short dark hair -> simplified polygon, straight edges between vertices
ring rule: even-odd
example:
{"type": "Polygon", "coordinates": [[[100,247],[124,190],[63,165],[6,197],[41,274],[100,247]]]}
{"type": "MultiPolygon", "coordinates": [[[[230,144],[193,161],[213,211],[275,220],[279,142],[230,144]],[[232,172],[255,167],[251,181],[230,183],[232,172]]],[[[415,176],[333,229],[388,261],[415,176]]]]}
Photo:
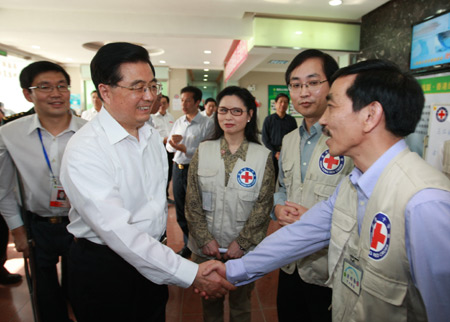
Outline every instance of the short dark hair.
{"type": "Polygon", "coordinates": [[[216,106],[217,104],[217,103],[215,99],[210,97],[211,98],[207,98],[204,103],[205,107],[209,102],[214,102],[216,106]]]}
{"type": "Polygon", "coordinates": [[[280,99],[278,98],[285,97],[288,101],[289,104],[290,99],[288,95],[284,93],[280,93],[276,96],[275,101],[276,102],[280,99]]]}
{"type": "MultiPolygon", "coordinates": [[[[241,99],[244,105],[247,109],[247,111],[253,110],[253,114],[250,120],[246,125],[244,134],[247,140],[247,141],[256,143],[261,144],[258,138],[257,117],[257,112],[256,99],[247,89],[236,86],[229,86],[224,89],[218,94],[216,99],[219,104],[223,97],[228,96],[236,96],[241,99]]],[[[223,136],[224,132],[220,127],[218,120],[218,113],[215,113],[214,116],[215,129],[214,134],[212,139],[214,140],[218,139],[223,136]]]]}
{"type": "Polygon", "coordinates": [[[164,98],[167,100],[167,103],[170,103],[170,100],[168,96],[164,95],[163,96],[162,94],[161,99],[164,98]]]}
{"type": "Polygon", "coordinates": [[[357,75],[352,85],[348,88],[346,93],[353,103],[353,109],[355,112],[360,110],[369,104],[376,101],[382,105],[386,121],[386,129],[396,136],[403,137],[415,131],[416,126],[420,119],[425,100],[421,86],[418,82],[411,74],[401,71],[399,67],[394,63],[386,60],[373,59],[354,64],[341,69],[336,72],[331,79],[331,83],[337,79],[349,75],[357,75]]]}
{"type": "Polygon", "coordinates": [[[20,83],[22,89],[27,89],[31,87],[32,83],[36,76],[42,73],[50,71],[61,72],[64,76],[66,80],[68,85],[70,85],[70,76],[61,66],[51,62],[47,61],[39,61],[30,64],[24,68],[21,72],[19,77],[20,83]]]}
{"type": "Polygon", "coordinates": [[[181,94],[186,93],[192,93],[195,102],[200,101],[201,101],[202,97],[202,91],[198,88],[194,86],[186,86],[181,90],[181,94]]]}
{"type": "MultiPolygon", "coordinates": [[[[122,63],[132,63],[143,62],[149,64],[154,75],[155,74],[155,70],[150,60],[148,51],[142,47],[134,44],[123,42],[117,42],[115,43],[110,43],[105,45],[100,48],[92,60],[90,66],[91,72],[91,76],[97,91],[98,91],[98,84],[116,85],[124,77],[118,72],[122,63]]],[[[99,91],[98,96],[102,99],[99,91]]]]}
{"type": "Polygon", "coordinates": [[[307,60],[313,58],[318,58],[322,60],[323,66],[323,70],[328,81],[334,73],[340,68],[337,63],[333,57],[319,50],[313,49],[308,49],[298,54],[292,61],[288,67],[285,73],[285,78],[286,84],[290,84],[290,78],[292,71],[307,60]]]}
{"type": "Polygon", "coordinates": [[[93,90],[91,93],[91,95],[95,93],[99,93],[98,92],[97,90],[93,90]]]}

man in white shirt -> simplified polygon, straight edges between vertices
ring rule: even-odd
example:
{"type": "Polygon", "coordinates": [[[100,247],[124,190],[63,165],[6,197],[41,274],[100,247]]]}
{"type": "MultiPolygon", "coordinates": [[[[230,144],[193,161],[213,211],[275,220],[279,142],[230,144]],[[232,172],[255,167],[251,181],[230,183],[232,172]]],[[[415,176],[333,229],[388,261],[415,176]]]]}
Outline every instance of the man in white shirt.
{"type": "Polygon", "coordinates": [[[69,205],[68,200],[57,200],[58,192],[63,190],[59,179],[61,159],[67,143],[74,133],[84,125],[85,121],[72,115],[70,111],[70,77],[61,66],[46,61],[39,61],[31,64],[24,68],[20,75],[20,81],[24,96],[29,101],[34,103],[35,114],[22,117],[2,126],[0,132],[0,211],[4,217],[12,233],[17,251],[22,252],[26,258],[30,253],[26,229],[15,197],[16,183],[15,171],[19,172],[23,185],[25,206],[29,223],[34,245],[32,254],[35,261],[35,272],[31,272],[36,278],[37,305],[41,321],[69,321],[65,292],[58,282],[56,265],[62,255],[62,275],[65,282],[66,260],[73,237],[67,230],[69,205]]]}
{"type": "Polygon", "coordinates": [[[182,110],[185,115],[177,119],[169,135],[169,140],[166,145],[167,151],[175,153],[173,167],[173,192],[175,200],[175,204],[178,223],[183,232],[184,242],[184,247],[177,253],[186,258],[190,258],[191,252],[187,246],[189,232],[184,210],[187,185],[187,176],[190,161],[199,145],[203,141],[211,137],[214,130],[214,124],[213,120],[200,114],[198,109],[202,96],[201,90],[196,87],[188,86],[181,90],[181,96],[182,110]]]}
{"type": "Polygon", "coordinates": [[[212,296],[220,296],[233,287],[217,275],[210,279],[203,276],[204,265],[198,265],[177,255],[169,248],[159,242],[166,229],[167,207],[164,188],[167,182],[167,162],[163,144],[157,131],[147,123],[152,112],[153,103],[160,91],[148,53],[143,47],[128,43],[111,43],[101,47],[91,62],[91,75],[104,106],[96,118],[89,122],[68,144],[63,161],[61,178],[72,205],[68,229],[76,238],[70,253],[70,291],[74,311],[78,321],[165,321],[165,307],[168,297],[167,283],[185,287],[198,285],[212,296]]]}
{"type": "MultiPolygon", "coordinates": [[[[160,100],[160,104],[159,109],[157,113],[151,115],[153,126],[158,130],[160,135],[163,139],[164,146],[166,144],[170,132],[174,124],[174,118],[168,111],[170,100],[168,96],[162,95],[160,100]]],[[[166,192],[167,200],[171,205],[175,202],[167,197],[169,197],[168,187],[172,177],[172,165],[173,161],[174,153],[167,151],[168,161],[169,166],[167,183],[166,192]]]]}
{"type": "Polygon", "coordinates": [[[208,98],[207,100],[206,98],[204,105],[204,110],[200,113],[203,115],[208,117],[212,119],[214,117],[214,113],[215,113],[217,109],[217,105],[216,101],[212,98],[208,98]]]}
{"type": "Polygon", "coordinates": [[[91,92],[91,99],[94,107],[88,110],[82,112],[81,118],[85,119],[85,120],[89,121],[95,117],[101,109],[102,105],[102,102],[98,96],[97,91],[95,90],[91,92]]]}

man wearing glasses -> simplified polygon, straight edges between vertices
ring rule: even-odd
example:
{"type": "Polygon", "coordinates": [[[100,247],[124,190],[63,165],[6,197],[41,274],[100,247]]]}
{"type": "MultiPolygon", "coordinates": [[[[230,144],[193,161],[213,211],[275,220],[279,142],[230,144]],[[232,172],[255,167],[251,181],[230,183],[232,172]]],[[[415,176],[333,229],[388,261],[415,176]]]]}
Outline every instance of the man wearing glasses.
{"type": "Polygon", "coordinates": [[[20,75],[20,82],[25,98],[34,104],[35,114],[22,117],[0,127],[0,211],[4,217],[12,233],[17,251],[23,252],[24,257],[28,257],[30,252],[26,230],[15,197],[16,182],[15,169],[20,176],[24,189],[22,197],[34,243],[32,252],[35,260],[35,268],[37,303],[41,321],[69,321],[65,294],[59,284],[56,265],[62,255],[62,274],[64,283],[66,272],[66,260],[73,237],[66,229],[68,222],[69,201],[64,198],[58,201],[58,191],[64,190],[59,179],[61,159],[67,143],[74,133],[84,125],[85,121],[70,114],[70,77],[62,67],[48,61],[39,61],[31,64],[24,68],[20,75]]]}
{"type": "Polygon", "coordinates": [[[111,43],[101,47],[91,62],[91,75],[104,107],[96,117],[85,125],[69,142],[63,159],[61,178],[72,206],[70,213],[71,222],[67,228],[76,238],[70,250],[70,294],[77,321],[165,321],[165,306],[168,299],[168,288],[164,283],[187,287],[192,284],[213,296],[220,296],[234,287],[216,274],[212,278],[201,275],[206,265],[198,265],[179,256],[161,242],[166,229],[167,205],[165,190],[167,179],[167,158],[160,135],[148,122],[151,113],[155,113],[159,105],[154,103],[162,88],[157,84],[147,50],[142,47],[128,43],[111,43]]]}
{"type": "MultiPolygon", "coordinates": [[[[326,96],[329,90],[328,78],[338,69],[338,65],[332,57],[318,50],[306,50],[297,55],[286,70],[285,76],[294,108],[303,116],[303,121],[299,128],[284,136],[279,161],[279,180],[281,187],[274,195],[274,209],[272,216],[282,227],[297,221],[300,217],[301,209],[310,208],[319,201],[327,199],[332,193],[341,179],[351,171],[353,164],[350,159],[342,157],[331,157],[325,144],[326,138],[322,133],[319,121],[327,106],[326,96]]],[[[325,282],[328,278],[327,249],[323,249],[315,254],[285,266],[280,269],[277,299],[278,316],[280,322],[291,321],[294,316],[303,321],[331,321],[331,313],[329,309],[331,302],[331,289],[325,286],[325,282]]]]}

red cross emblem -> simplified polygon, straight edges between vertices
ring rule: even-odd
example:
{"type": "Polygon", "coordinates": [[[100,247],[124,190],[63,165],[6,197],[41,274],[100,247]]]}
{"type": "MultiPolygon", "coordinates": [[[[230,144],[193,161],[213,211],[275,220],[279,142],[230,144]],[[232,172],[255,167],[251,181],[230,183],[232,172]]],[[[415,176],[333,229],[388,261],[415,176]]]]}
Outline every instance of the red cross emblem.
{"type": "Polygon", "coordinates": [[[390,245],[391,229],[391,223],[389,217],[385,214],[379,211],[375,216],[372,222],[370,230],[370,238],[371,236],[370,244],[369,257],[375,260],[382,260],[388,253],[390,245]]]}
{"type": "Polygon", "coordinates": [[[447,119],[448,115],[448,112],[446,108],[444,107],[439,107],[437,111],[436,112],[436,118],[439,122],[443,122],[447,119]]]}
{"type": "Polygon", "coordinates": [[[332,169],[333,167],[333,165],[338,165],[339,163],[339,157],[335,157],[329,156],[329,157],[324,159],[324,163],[327,164],[327,169],[332,169]]]}
{"type": "Polygon", "coordinates": [[[381,243],[383,246],[386,240],[386,235],[382,233],[382,231],[383,225],[377,221],[373,235],[371,244],[371,248],[376,249],[378,248],[378,244],[381,243]]]}
{"type": "Polygon", "coordinates": [[[245,183],[247,183],[254,178],[253,177],[247,170],[246,172],[243,172],[245,173],[241,175],[241,179],[245,181],[245,183]]]}

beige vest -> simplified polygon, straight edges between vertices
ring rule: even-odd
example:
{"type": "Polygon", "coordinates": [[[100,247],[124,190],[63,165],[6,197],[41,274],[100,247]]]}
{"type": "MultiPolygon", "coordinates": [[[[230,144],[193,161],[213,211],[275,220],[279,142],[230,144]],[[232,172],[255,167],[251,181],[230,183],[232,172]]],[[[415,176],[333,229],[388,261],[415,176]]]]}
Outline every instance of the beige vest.
{"type": "Polygon", "coordinates": [[[412,281],[405,245],[405,221],[404,214],[407,203],[415,193],[426,188],[434,188],[450,190],[450,182],[441,173],[430,166],[416,154],[405,149],[388,164],[379,178],[367,205],[359,237],[357,219],[357,192],[347,177],[342,184],[334,207],[329,252],[329,262],[330,280],[326,283],[331,283],[333,288],[333,321],[349,322],[354,321],[368,322],[391,321],[399,322],[406,321],[426,321],[426,311],[420,295],[412,281]],[[351,277],[354,271],[348,264],[355,265],[362,271],[361,288],[359,296],[341,281],[351,277]]]}
{"type": "Polygon", "coordinates": [[[444,142],[443,153],[443,172],[450,180],[450,140],[448,140],[444,142]]]}
{"type": "MultiPolygon", "coordinates": [[[[202,196],[202,204],[204,213],[207,221],[208,229],[222,248],[228,248],[229,244],[236,239],[243,228],[248,218],[259,195],[262,183],[268,156],[270,151],[261,145],[249,142],[249,145],[245,161],[238,159],[229,178],[227,186],[224,186],[225,178],[225,166],[220,154],[220,139],[213,141],[207,141],[200,144],[199,149],[199,154],[198,179],[202,196]]],[[[196,243],[194,238],[189,238],[189,247],[195,254],[205,257],[201,249],[196,243]]],[[[255,247],[251,247],[247,252],[255,247]]]]}
{"type": "MultiPolygon", "coordinates": [[[[303,183],[301,179],[300,150],[300,137],[298,129],[291,132],[284,137],[281,151],[283,174],[284,172],[284,182],[287,194],[287,200],[295,202],[304,206],[310,208],[320,201],[325,200],[332,194],[339,183],[353,168],[353,163],[351,159],[346,157],[332,158],[327,154],[328,148],[326,144],[327,136],[321,135],[311,157],[303,183]],[[341,163],[338,165],[332,163],[341,163]]],[[[328,276],[327,255],[329,249],[325,248],[309,256],[287,265],[281,269],[291,275],[295,270],[296,265],[301,278],[306,282],[324,286],[328,276]]]]}

